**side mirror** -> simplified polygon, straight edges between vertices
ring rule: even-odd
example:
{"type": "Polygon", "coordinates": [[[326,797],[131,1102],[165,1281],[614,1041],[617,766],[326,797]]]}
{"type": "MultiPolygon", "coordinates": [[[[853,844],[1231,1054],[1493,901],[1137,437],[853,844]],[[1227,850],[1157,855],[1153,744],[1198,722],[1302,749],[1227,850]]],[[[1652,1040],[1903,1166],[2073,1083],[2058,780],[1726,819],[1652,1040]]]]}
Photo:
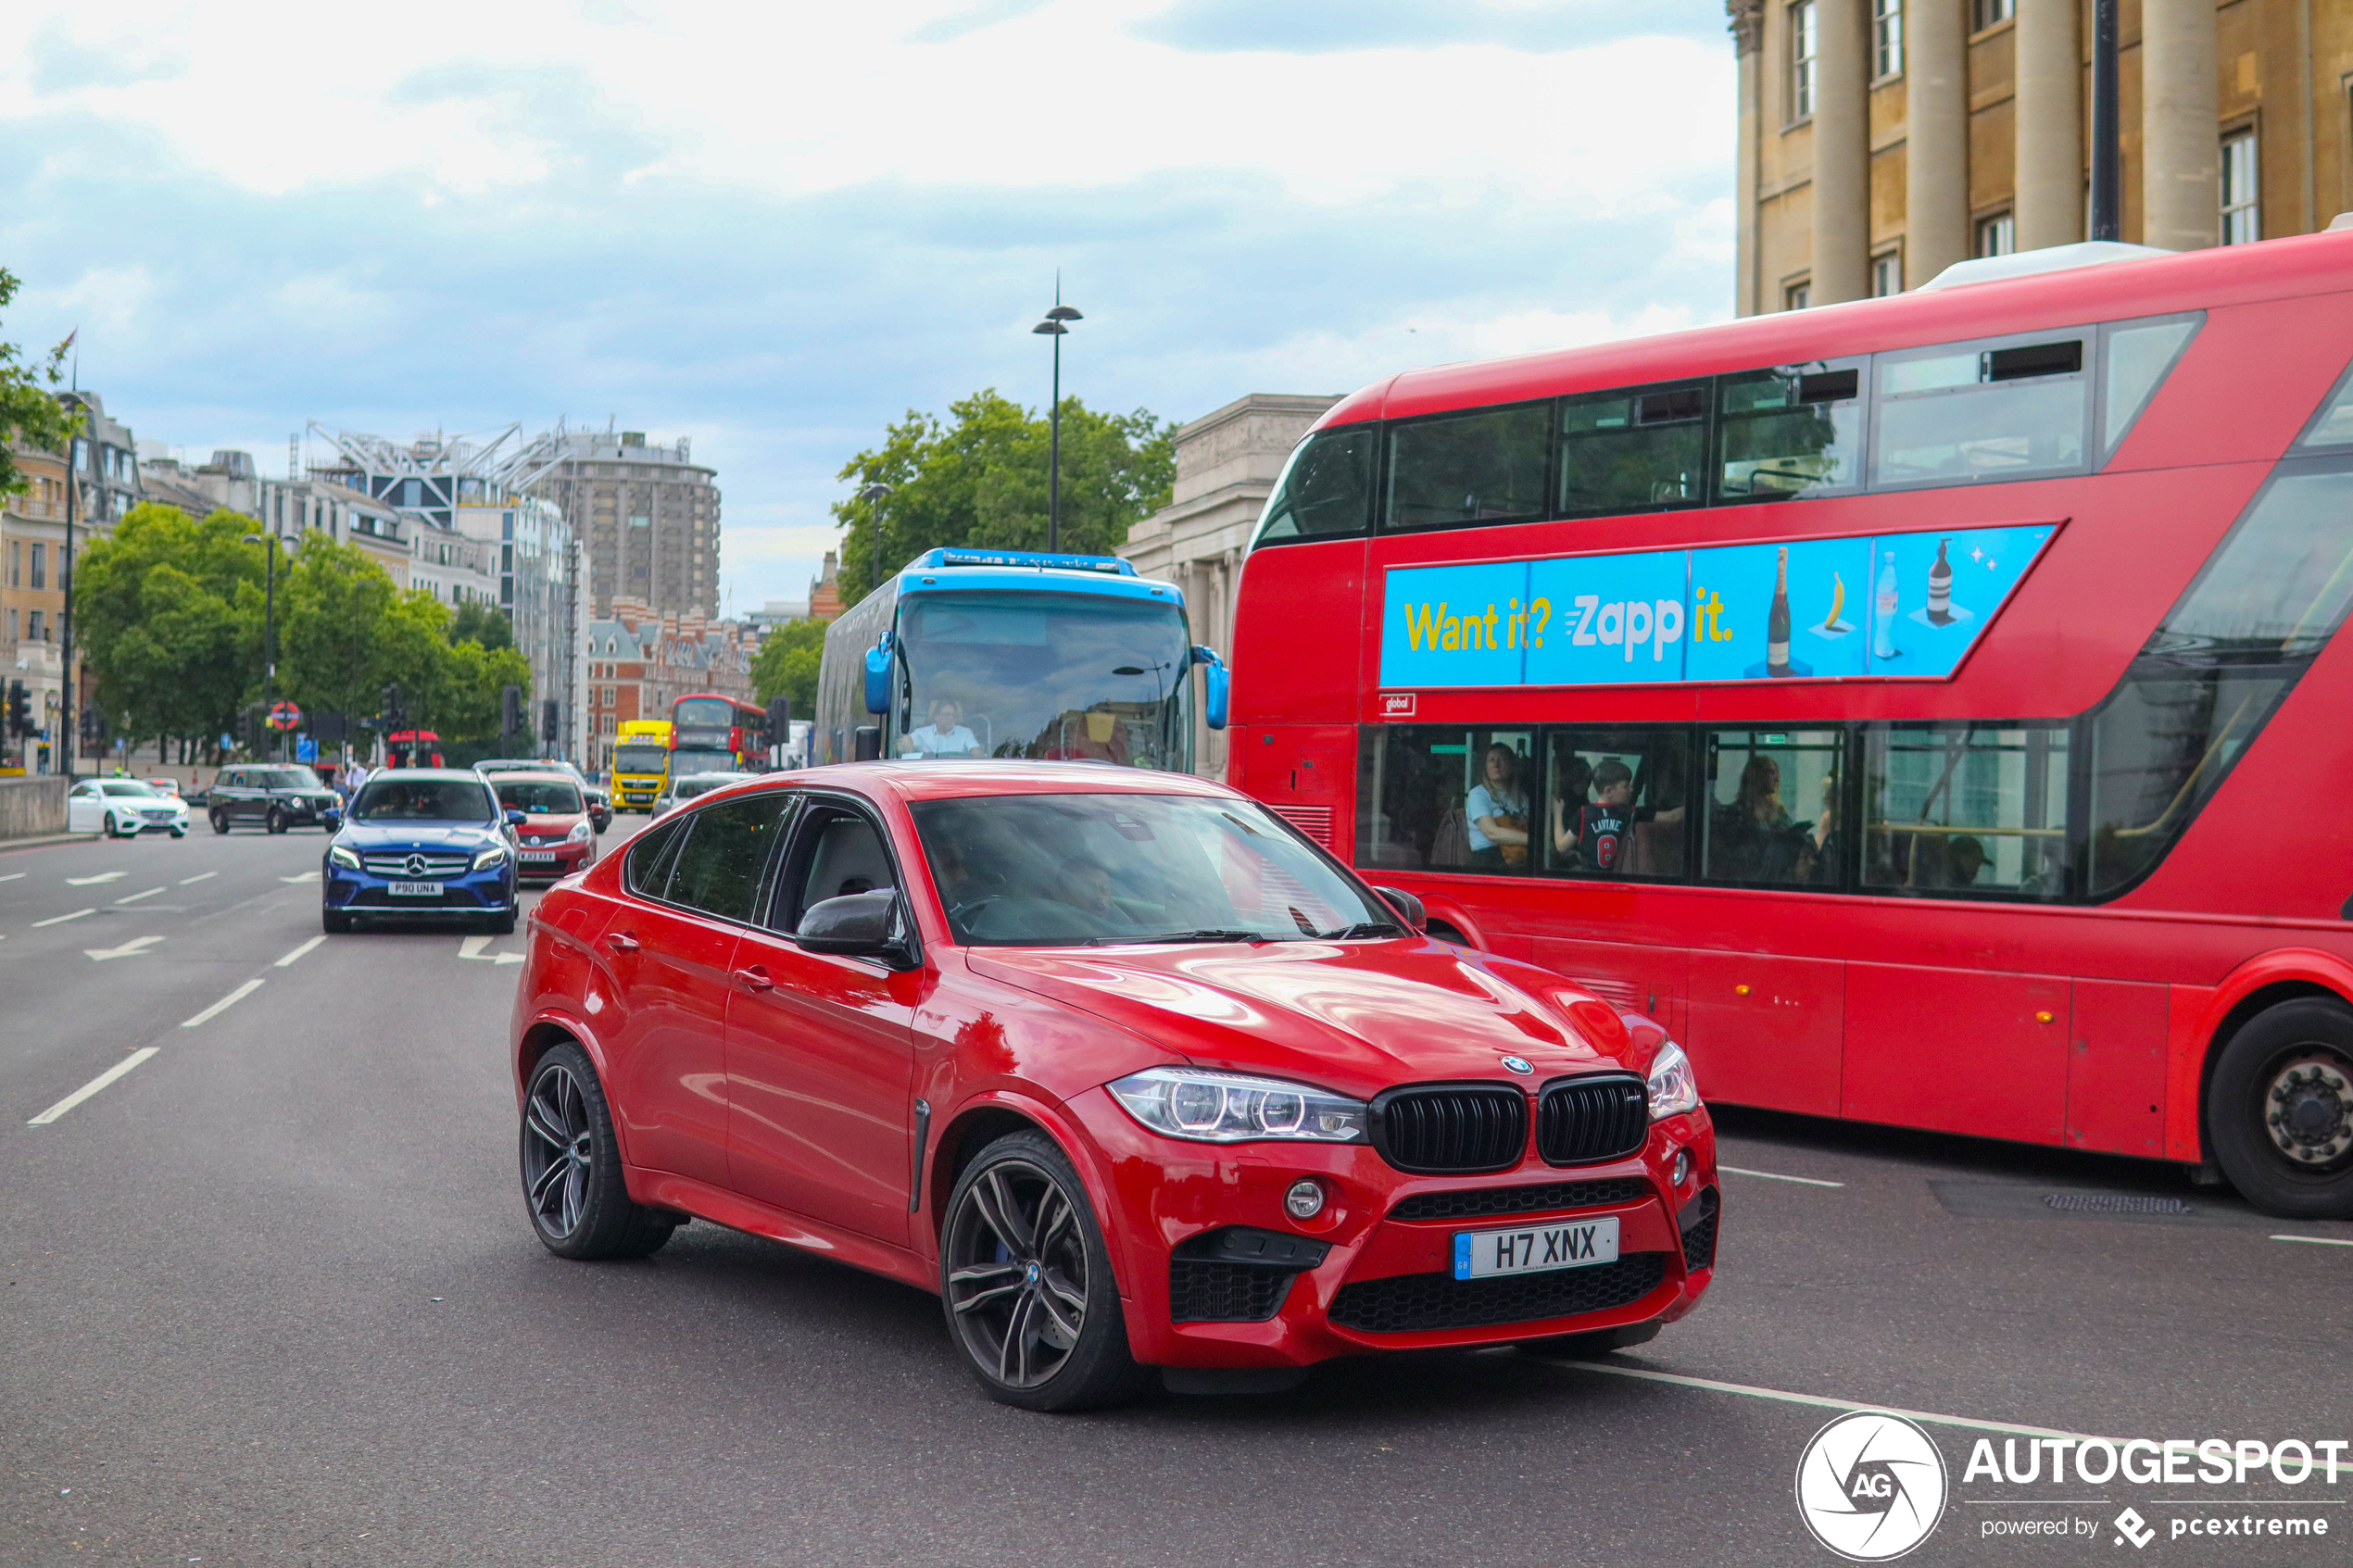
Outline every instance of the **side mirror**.
{"type": "Polygon", "coordinates": [[[504,821],[508,826],[518,827],[525,824],[528,820],[527,815],[523,810],[510,809],[503,813],[504,821]]]}
{"type": "Polygon", "coordinates": [[[1426,909],[1422,901],[1414,894],[1398,888],[1382,886],[1373,889],[1402,916],[1412,930],[1418,934],[1427,934],[1428,920],[1426,909]]]}
{"type": "Polygon", "coordinates": [[[908,951],[901,936],[898,891],[887,888],[827,898],[811,906],[801,918],[795,940],[804,950],[816,953],[903,960],[908,951]]]}
{"type": "Polygon", "coordinates": [[[1204,668],[1204,719],[1209,729],[1222,731],[1227,724],[1230,680],[1228,671],[1214,650],[1203,645],[1195,645],[1191,650],[1192,659],[1204,668]]]}
{"type": "Polygon", "coordinates": [[[857,726],[852,733],[852,760],[862,762],[879,760],[882,753],[882,731],[878,725],[857,726]]]}
{"type": "Polygon", "coordinates": [[[867,711],[878,714],[887,712],[889,707],[891,677],[893,669],[893,653],[890,639],[887,636],[867,651],[864,657],[864,699],[867,711]]]}

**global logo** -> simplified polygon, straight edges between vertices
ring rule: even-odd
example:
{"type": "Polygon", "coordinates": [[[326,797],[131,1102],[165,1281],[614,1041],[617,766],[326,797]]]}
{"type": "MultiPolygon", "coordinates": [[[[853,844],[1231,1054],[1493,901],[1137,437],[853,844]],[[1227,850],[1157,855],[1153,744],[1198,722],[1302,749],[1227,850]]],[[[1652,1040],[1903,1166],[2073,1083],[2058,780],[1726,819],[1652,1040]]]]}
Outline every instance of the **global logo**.
{"type": "Polygon", "coordinates": [[[1794,1496],[1809,1532],[1826,1548],[1850,1562],[1888,1562],[1910,1551],[1933,1532],[1945,1505],[1948,1481],[1942,1455],[1921,1427],[1899,1416],[1869,1411],[1852,1412],[1825,1424],[1807,1444],[1797,1470],[1794,1496]]]}
{"type": "Polygon", "coordinates": [[[1534,1070],[1531,1063],[1523,1058],[1516,1056],[1505,1056],[1501,1059],[1502,1064],[1508,1072],[1520,1075],[1531,1075],[1534,1070]]]}

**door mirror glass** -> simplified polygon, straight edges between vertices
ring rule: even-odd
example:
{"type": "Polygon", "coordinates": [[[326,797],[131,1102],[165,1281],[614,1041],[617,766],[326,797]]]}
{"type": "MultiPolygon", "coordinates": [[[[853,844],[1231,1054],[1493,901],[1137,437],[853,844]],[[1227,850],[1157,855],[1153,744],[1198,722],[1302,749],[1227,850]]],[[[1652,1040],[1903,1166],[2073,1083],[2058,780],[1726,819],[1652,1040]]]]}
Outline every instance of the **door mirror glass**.
{"type": "Polygon", "coordinates": [[[1230,684],[1229,673],[1214,651],[1205,646],[1196,645],[1191,649],[1192,658],[1204,668],[1204,719],[1208,729],[1221,731],[1227,727],[1228,714],[1230,684]]]}
{"type": "Polygon", "coordinates": [[[857,726],[853,732],[853,759],[860,762],[879,760],[882,753],[882,732],[878,725],[857,726]]]}
{"type": "Polygon", "coordinates": [[[523,810],[509,809],[503,813],[505,822],[510,826],[522,826],[528,822],[527,814],[523,810]]]}
{"type": "Polygon", "coordinates": [[[900,926],[898,896],[894,889],[875,889],[824,899],[811,906],[801,919],[795,939],[805,951],[857,957],[901,957],[905,947],[899,935],[900,926]]]}
{"type": "Polygon", "coordinates": [[[864,699],[867,711],[877,714],[886,712],[889,706],[893,656],[890,643],[887,639],[868,650],[864,657],[864,699]]]}

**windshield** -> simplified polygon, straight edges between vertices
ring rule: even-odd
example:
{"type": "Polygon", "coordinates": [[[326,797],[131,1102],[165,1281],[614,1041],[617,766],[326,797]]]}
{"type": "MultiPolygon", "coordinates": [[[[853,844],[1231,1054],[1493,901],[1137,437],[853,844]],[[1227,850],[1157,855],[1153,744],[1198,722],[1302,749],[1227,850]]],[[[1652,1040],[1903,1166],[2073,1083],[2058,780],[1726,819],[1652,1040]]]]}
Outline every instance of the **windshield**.
{"type": "Polygon", "coordinates": [[[1260,809],[1246,802],[1189,797],[1094,794],[1014,796],[923,802],[912,809],[956,941],[971,945],[1053,946],[1188,941],[1294,940],[1404,935],[1396,918],[1260,809]]]}
{"type": "Polygon", "coordinates": [[[535,781],[499,782],[494,786],[502,808],[522,810],[531,815],[550,814],[579,814],[584,809],[577,786],[568,783],[535,781]]]}
{"type": "Polygon", "coordinates": [[[359,791],[350,815],[358,822],[417,821],[483,822],[495,821],[489,792],[480,781],[424,778],[373,779],[359,791]]]}
{"type": "Polygon", "coordinates": [[[617,746],[613,755],[612,768],[616,773],[637,774],[659,774],[666,770],[670,754],[665,746],[656,744],[617,746]]]}
{"type": "Polygon", "coordinates": [[[278,789],[321,789],[324,787],[315,773],[308,767],[274,767],[259,770],[256,781],[257,787],[278,789]]]}
{"type": "Polygon", "coordinates": [[[157,792],[144,782],[129,780],[106,780],[102,785],[105,795],[120,797],[138,797],[154,796],[157,792]]]}
{"type": "Polygon", "coordinates": [[[979,757],[1099,760],[1142,768],[1183,770],[1189,766],[1190,729],[1185,699],[1188,647],[1183,614],[1176,605],[1057,593],[933,593],[915,596],[901,605],[899,641],[904,677],[892,728],[891,755],[903,759],[979,757]]]}
{"type": "Polygon", "coordinates": [[[690,774],[713,771],[731,772],[736,771],[736,759],[732,754],[724,750],[682,748],[671,754],[668,770],[674,778],[684,778],[690,774]]]}
{"type": "Polygon", "coordinates": [[[673,793],[674,798],[684,800],[741,781],[752,775],[735,772],[716,772],[683,776],[677,780],[673,793]]]}

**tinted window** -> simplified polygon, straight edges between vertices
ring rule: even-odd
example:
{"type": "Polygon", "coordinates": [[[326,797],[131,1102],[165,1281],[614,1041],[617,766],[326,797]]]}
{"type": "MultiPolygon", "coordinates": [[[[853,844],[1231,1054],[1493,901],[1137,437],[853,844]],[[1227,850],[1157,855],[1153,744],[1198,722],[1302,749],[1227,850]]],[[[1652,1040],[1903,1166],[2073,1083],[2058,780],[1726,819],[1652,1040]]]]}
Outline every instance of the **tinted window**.
{"type": "Polygon", "coordinates": [[[1736,730],[1706,731],[1705,771],[1709,785],[1704,830],[1703,875],[1712,881],[1787,885],[1835,886],[1840,881],[1839,793],[1845,743],[1842,730],[1736,730]]]}
{"type": "Polygon", "coordinates": [[[634,894],[656,899],[662,897],[673,852],[677,848],[686,819],[677,818],[654,825],[640,833],[628,846],[623,868],[625,884],[634,894]]]}
{"type": "Polygon", "coordinates": [[[1533,813],[1535,730],[1397,725],[1373,730],[1360,751],[1358,864],[1372,867],[1459,870],[1504,874],[1527,871],[1533,813]]]}
{"type": "Polygon", "coordinates": [[[879,831],[864,817],[851,812],[836,810],[812,820],[797,859],[800,873],[790,912],[796,917],[810,906],[829,898],[897,886],[895,870],[879,831]]]}
{"type": "Polygon", "coordinates": [[[495,785],[501,806],[510,809],[519,809],[530,814],[577,814],[585,809],[577,787],[568,783],[532,781],[502,782],[495,785]]]}
{"type": "Polygon", "coordinates": [[[665,896],[669,901],[734,921],[751,921],[760,881],[793,797],[782,792],[769,791],[698,810],[683,824],[686,835],[668,879],[665,896]]]}
{"type": "Polygon", "coordinates": [[[2353,444],[2353,369],[2349,370],[2325,401],[2297,445],[2303,449],[2320,449],[2353,444]]]}
{"type": "Polygon", "coordinates": [[[1863,361],[1849,359],[1729,376],[1721,383],[1719,500],[1784,499],[1798,495],[1854,490],[1862,483],[1863,361]]]}
{"type": "Polygon", "coordinates": [[[1363,533],[1369,520],[1373,467],[1380,426],[1362,424],[1317,433],[1306,439],[1294,452],[1265,508],[1259,542],[1363,533]]]}
{"type": "Polygon", "coordinates": [[[426,821],[481,822],[497,821],[488,787],[481,780],[403,777],[396,774],[393,777],[371,779],[355,799],[350,815],[357,822],[426,821]]]}
{"type": "Polygon", "coordinates": [[[256,771],[255,783],[258,787],[283,789],[320,789],[323,787],[316,774],[308,767],[277,767],[256,771]]]}
{"type": "MultiPolygon", "coordinates": [[[[2293,684],[2292,675],[2277,668],[2246,670],[2212,670],[2129,678],[2093,721],[2091,754],[2091,839],[2086,893],[2095,899],[2120,893],[2155,868],[2259,734],[2275,705],[2293,684]]],[[[2244,831],[2263,831],[2250,822],[2244,831]]]]}
{"type": "Polygon", "coordinates": [[[2102,334],[2102,462],[2112,457],[2202,323],[2202,314],[2120,323],[2105,328],[2102,334]]]}
{"type": "Polygon", "coordinates": [[[107,796],[121,797],[150,797],[157,793],[143,782],[128,780],[107,780],[103,784],[104,791],[107,796]]]}
{"type": "Polygon", "coordinates": [[[1984,340],[1882,355],[1875,361],[1872,419],[1873,485],[1892,486],[2001,481],[2081,470],[2084,460],[2090,390],[2083,345],[2088,332],[2070,334],[1984,340]]]}
{"type": "Polygon", "coordinates": [[[2069,769],[2069,732],[2065,727],[1874,726],[1866,733],[1862,884],[1874,890],[1993,892],[2033,897],[2058,897],[2068,891],[2069,842],[2066,825],[2069,769]]]}
{"type": "Polygon", "coordinates": [[[2270,660],[2308,659],[2320,651],[2345,618],[2353,594],[2353,470],[2337,459],[2284,463],[2166,619],[2145,651],[2175,658],[2270,660]]]}
{"type": "Polygon", "coordinates": [[[1558,514],[1565,517],[1597,516],[1704,504],[1706,495],[1708,386],[1704,381],[1673,385],[1571,396],[1561,400],[1560,429],[1562,441],[1558,514]]]}
{"type": "Polygon", "coordinates": [[[1545,483],[1551,437],[1550,404],[1537,403],[1391,425],[1386,527],[1400,529],[1471,525],[1539,518],[1546,513],[1545,483]]]}
{"type": "Polygon", "coordinates": [[[1680,877],[1684,872],[1690,752],[1690,733],[1682,728],[1551,730],[1546,736],[1548,780],[1541,845],[1543,868],[1548,874],[1609,878],[1680,877]]]}

